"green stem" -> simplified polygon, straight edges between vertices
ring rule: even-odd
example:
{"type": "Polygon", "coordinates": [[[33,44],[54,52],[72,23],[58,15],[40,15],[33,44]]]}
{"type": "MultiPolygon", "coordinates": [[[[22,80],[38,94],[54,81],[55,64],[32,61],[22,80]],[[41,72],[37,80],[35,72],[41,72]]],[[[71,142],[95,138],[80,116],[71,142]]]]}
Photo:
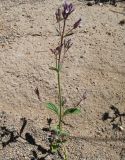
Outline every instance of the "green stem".
{"type": "Polygon", "coordinates": [[[61,91],[60,78],[60,72],[58,72],[58,83],[59,97],[59,105],[60,109],[59,118],[59,128],[61,131],[62,125],[61,126],[62,117],[62,106],[61,102],[62,104],[61,95],[61,91]]]}
{"type": "Polygon", "coordinates": [[[56,62],[56,68],[58,68],[58,61],[57,57],[58,59],[57,55],[55,56],[56,62]]]}
{"type": "MultiPolygon", "coordinates": [[[[57,75],[58,79],[58,94],[59,106],[60,110],[59,117],[59,130],[63,129],[62,128],[62,103],[61,88],[60,73],[60,66],[61,62],[60,64],[61,60],[61,56],[62,48],[60,50],[58,62],[58,71],[57,75]]],[[[61,36],[60,46],[62,47],[64,38],[65,28],[66,24],[66,20],[64,20],[63,29],[61,36]]]]}
{"type": "Polygon", "coordinates": [[[64,160],[68,160],[66,150],[65,146],[63,146],[64,159],[64,160]]]}

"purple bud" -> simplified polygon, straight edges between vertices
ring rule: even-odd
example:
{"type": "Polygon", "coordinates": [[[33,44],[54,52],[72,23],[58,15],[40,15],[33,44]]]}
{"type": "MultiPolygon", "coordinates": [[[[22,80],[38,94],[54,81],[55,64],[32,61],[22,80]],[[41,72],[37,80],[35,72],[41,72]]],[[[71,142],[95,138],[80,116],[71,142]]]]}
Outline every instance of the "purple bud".
{"type": "Polygon", "coordinates": [[[52,53],[52,54],[57,55],[58,55],[62,52],[61,51],[63,45],[64,44],[60,45],[54,49],[50,49],[52,53]]]}
{"type": "Polygon", "coordinates": [[[75,29],[79,26],[80,26],[81,21],[81,17],[79,20],[74,23],[73,28],[74,29],[75,29]]]}
{"type": "Polygon", "coordinates": [[[69,12],[71,13],[75,10],[72,3],[70,3],[69,6],[69,12]]]}
{"type": "Polygon", "coordinates": [[[61,9],[59,7],[55,14],[56,16],[56,18],[57,22],[61,21],[62,17],[61,19],[61,9]]]}
{"type": "Polygon", "coordinates": [[[62,15],[64,19],[67,19],[70,14],[74,11],[74,8],[72,3],[68,4],[65,0],[65,4],[64,2],[63,7],[62,15]]]}
{"type": "Polygon", "coordinates": [[[56,53],[59,54],[61,53],[61,51],[63,44],[59,46],[56,48],[56,53]]]}

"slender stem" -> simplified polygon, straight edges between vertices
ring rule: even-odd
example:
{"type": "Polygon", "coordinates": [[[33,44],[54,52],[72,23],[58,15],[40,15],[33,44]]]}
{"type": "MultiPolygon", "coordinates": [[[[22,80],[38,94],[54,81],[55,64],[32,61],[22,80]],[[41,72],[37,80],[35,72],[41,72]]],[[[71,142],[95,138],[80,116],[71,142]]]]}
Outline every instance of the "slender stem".
{"type": "Polygon", "coordinates": [[[62,114],[62,106],[61,101],[62,103],[61,96],[61,91],[60,78],[60,72],[58,72],[58,83],[59,97],[59,105],[60,109],[59,118],[59,127],[60,131],[61,129],[62,125],[61,127],[62,114]]]}
{"type": "Polygon", "coordinates": [[[56,59],[58,59],[57,55],[55,55],[56,63],[56,69],[58,66],[58,60],[56,59]]]}
{"type": "Polygon", "coordinates": [[[59,117],[59,128],[61,131],[62,127],[62,100],[61,91],[61,87],[60,72],[60,67],[61,63],[59,62],[61,62],[61,58],[62,48],[64,37],[65,28],[66,24],[66,20],[64,20],[63,29],[61,36],[60,47],[61,45],[60,54],[59,52],[58,66],[58,70],[57,74],[58,80],[58,94],[59,106],[60,110],[59,117]]]}
{"type": "Polygon", "coordinates": [[[65,146],[63,146],[64,159],[64,160],[68,160],[66,150],[65,146]]]}
{"type": "Polygon", "coordinates": [[[59,30],[61,36],[61,28],[60,21],[58,22],[59,26],[59,30]]]}

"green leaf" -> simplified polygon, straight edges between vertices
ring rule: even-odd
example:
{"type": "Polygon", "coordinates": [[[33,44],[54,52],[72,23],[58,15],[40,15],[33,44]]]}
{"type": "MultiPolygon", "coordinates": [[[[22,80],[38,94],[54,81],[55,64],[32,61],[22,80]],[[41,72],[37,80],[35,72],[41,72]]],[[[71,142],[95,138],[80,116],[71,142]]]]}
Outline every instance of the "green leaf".
{"type": "Polygon", "coordinates": [[[53,70],[57,72],[59,72],[59,70],[58,69],[54,67],[51,67],[48,69],[53,70]]]}
{"type": "Polygon", "coordinates": [[[51,148],[52,153],[53,153],[57,152],[59,148],[58,144],[53,144],[52,143],[51,148]]]}
{"type": "Polygon", "coordinates": [[[69,136],[71,134],[69,132],[65,131],[61,131],[60,134],[60,136],[69,136]]]}
{"type": "Polygon", "coordinates": [[[76,108],[68,108],[70,109],[65,110],[63,116],[69,115],[72,114],[77,114],[81,112],[80,109],[76,108]]]}
{"type": "Polygon", "coordinates": [[[51,110],[58,115],[59,115],[59,110],[57,106],[52,103],[47,103],[47,108],[51,110]]]}
{"type": "Polygon", "coordinates": [[[64,38],[65,37],[70,36],[74,34],[75,33],[72,32],[65,34],[64,38]]]}

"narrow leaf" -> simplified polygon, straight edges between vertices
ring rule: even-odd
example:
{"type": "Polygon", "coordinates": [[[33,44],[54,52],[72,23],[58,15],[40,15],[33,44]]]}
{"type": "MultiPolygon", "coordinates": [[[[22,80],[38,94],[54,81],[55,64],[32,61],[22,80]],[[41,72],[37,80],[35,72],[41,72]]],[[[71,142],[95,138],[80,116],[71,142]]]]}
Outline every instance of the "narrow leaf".
{"type": "Polygon", "coordinates": [[[74,34],[73,32],[69,32],[71,33],[67,33],[64,37],[70,36],[74,34]]]}
{"type": "Polygon", "coordinates": [[[59,37],[61,34],[60,32],[56,27],[56,30],[58,34],[59,37]]]}
{"type": "Polygon", "coordinates": [[[64,116],[72,114],[77,114],[81,112],[80,109],[76,108],[70,108],[66,110],[63,115],[64,116]]]}
{"type": "Polygon", "coordinates": [[[51,67],[48,69],[53,70],[57,72],[60,71],[58,69],[54,67],[51,67]]]}
{"type": "Polygon", "coordinates": [[[47,103],[47,108],[53,111],[54,113],[58,115],[59,114],[59,110],[57,106],[52,103],[47,103]]]}

